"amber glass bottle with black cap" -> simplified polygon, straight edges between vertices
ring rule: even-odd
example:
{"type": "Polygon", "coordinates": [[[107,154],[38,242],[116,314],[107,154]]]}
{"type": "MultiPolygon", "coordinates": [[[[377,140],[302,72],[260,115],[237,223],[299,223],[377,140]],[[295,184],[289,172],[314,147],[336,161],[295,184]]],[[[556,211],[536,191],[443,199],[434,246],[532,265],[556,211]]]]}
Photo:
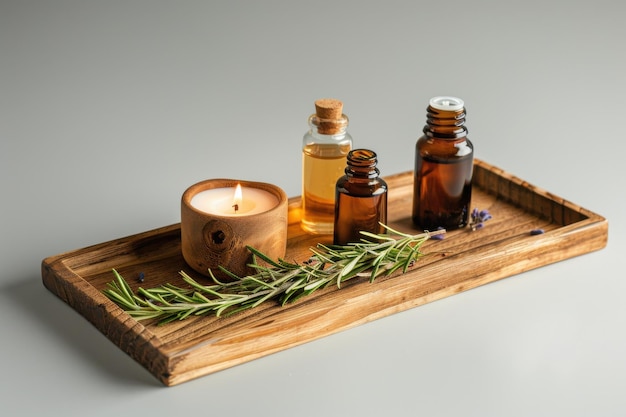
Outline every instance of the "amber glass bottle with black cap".
{"type": "Polygon", "coordinates": [[[338,179],[336,185],[334,231],[333,243],[337,245],[344,245],[350,242],[359,242],[363,237],[360,231],[365,231],[378,234],[383,233],[384,229],[381,224],[386,224],[387,218],[387,183],[380,177],[380,173],[377,167],[377,154],[369,149],[355,149],[348,153],[345,175],[338,179]]]}
{"type": "Polygon", "coordinates": [[[432,231],[441,228],[452,230],[464,227],[468,224],[469,208],[471,197],[471,183],[473,171],[473,145],[468,138],[465,123],[466,112],[463,100],[455,97],[442,96],[431,99],[427,110],[426,124],[423,129],[424,135],[416,142],[412,220],[419,229],[432,231]]]}

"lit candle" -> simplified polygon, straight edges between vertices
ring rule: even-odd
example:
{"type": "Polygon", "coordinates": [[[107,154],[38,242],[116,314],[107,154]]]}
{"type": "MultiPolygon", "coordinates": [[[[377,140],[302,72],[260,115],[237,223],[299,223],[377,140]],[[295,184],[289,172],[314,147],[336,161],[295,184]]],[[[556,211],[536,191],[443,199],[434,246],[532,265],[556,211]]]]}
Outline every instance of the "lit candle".
{"type": "Polygon", "coordinates": [[[230,273],[240,276],[257,272],[249,266],[252,254],[248,248],[252,247],[273,259],[285,257],[288,226],[288,197],[280,187],[270,184],[250,181],[226,179],[210,179],[192,185],[183,194],[181,200],[181,249],[183,257],[189,266],[197,272],[206,276],[215,276],[225,280],[233,279],[230,273]],[[230,274],[222,273],[221,268],[226,269],[230,274]]]}
{"type": "Polygon", "coordinates": [[[265,212],[277,206],[279,202],[277,197],[268,191],[257,188],[247,187],[243,187],[239,184],[235,187],[226,187],[209,189],[199,192],[192,197],[190,203],[193,207],[206,213],[224,216],[234,216],[251,215],[265,212]]]}

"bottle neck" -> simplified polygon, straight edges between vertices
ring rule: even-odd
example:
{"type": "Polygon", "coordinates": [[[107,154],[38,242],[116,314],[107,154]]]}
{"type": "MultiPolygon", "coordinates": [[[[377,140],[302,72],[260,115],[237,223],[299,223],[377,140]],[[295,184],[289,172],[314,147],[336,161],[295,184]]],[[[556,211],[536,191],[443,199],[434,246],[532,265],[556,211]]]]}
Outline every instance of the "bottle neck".
{"type": "Polygon", "coordinates": [[[320,117],[316,114],[312,114],[308,119],[308,123],[311,128],[311,132],[323,135],[333,135],[331,136],[339,135],[344,136],[346,133],[349,122],[348,117],[343,113],[340,118],[336,119],[325,119],[320,117]]]}
{"type": "Polygon", "coordinates": [[[347,165],[345,172],[348,178],[357,179],[368,179],[377,178],[381,172],[376,168],[377,162],[377,156],[375,152],[365,149],[356,149],[349,152],[347,158],[347,165]]]}
{"type": "Polygon", "coordinates": [[[426,124],[422,130],[427,137],[441,139],[458,139],[467,136],[467,128],[464,126],[466,113],[464,108],[448,110],[439,109],[431,105],[427,107],[426,124]]]}

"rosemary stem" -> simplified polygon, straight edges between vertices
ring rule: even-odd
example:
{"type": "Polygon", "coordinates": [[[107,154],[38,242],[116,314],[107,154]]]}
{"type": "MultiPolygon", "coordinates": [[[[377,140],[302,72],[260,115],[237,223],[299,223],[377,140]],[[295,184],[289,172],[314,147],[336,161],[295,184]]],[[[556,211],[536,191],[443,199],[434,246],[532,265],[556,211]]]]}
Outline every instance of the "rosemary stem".
{"type": "Polygon", "coordinates": [[[257,273],[241,277],[223,270],[233,281],[221,282],[209,271],[213,279],[213,285],[200,284],[184,271],[180,271],[181,278],[191,288],[181,288],[171,284],[149,289],[139,288],[136,295],[121,275],[114,269],[115,278],[102,293],[138,320],[157,319],[161,325],[174,320],[181,320],[193,315],[213,314],[220,316],[254,308],[274,298],[281,306],[333,284],[340,288],[342,283],[354,278],[370,277],[370,283],[382,275],[388,275],[400,270],[404,272],[422,256],[421,245],[432,236],[446,232],[442,230],[412,235],[401,233],[383,225],[391,233],[379,235],[363,232],[364,238],[359,242],[339,246],[319,244],[316,248],[311,248],[312,255],[304,264],[290,263],[280,259],[275,261],[253,248],[249,248],[253,256],[251,266],[257,273]],[[259,265],[257,257],[269,265],[259,265]]]}

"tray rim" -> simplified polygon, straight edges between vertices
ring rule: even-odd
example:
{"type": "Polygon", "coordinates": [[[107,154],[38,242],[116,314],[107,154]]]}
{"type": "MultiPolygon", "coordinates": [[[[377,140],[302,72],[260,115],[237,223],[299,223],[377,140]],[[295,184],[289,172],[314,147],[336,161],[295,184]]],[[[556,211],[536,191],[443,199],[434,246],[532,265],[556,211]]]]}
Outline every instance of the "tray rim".
{"type": "MultiPolygon", "coordinates": [[[[267,355],[291,346],[258,352],[251,352],[244,359],[231,364],[223,363],[219,366],[208,366],[188,370],[183,374],[176,375],[166,372],[155,373],[155,369],[174,369],[184,353],[178,352],[169,357],[162,355],[161,348],[167,345],[160,340],[141,323],[132,318],[106,297],[95,287],[75,271],[79,267],[80,256],[114,245],[124,245],[149,235],[166,235],[179,233],[180,222],[165,226],[50,256],[42,260],[42,276],[45,287],[59,297],[90,322],[110,340],[150,371],[167,386],[175,385],[228,367],[243,362],[267,355]],[[157,362],[148,366],[128,348],[129,345],[142,346],[142,355],[157,358],[157,362]],[[125,340],[128,336],[110,326],[107,321],[117,322],[130,332],[134,328],[134,341],[125,340]],[[78,309],[76,305],[76,299],[82,297],[88,301],[78,309]]],[[[601,249],[606,246],[608,239],[608,222],[604,217],[524,181],[480,160],[475,160],[475,166],[490,171],[495,175],[522,187],[530,187],[533,193],[582,214],[584,218],[548,232],[543,240],[545,246],[550,247],[546,238],[556,240],[571,239],[573,235],[594,229],[594,245],[585,249],[574,246],[570,248],[565,256],[555,260],[548,260],[540,265],[528,267],[528,270],[593,251],[601,249]]],[[[367,320],[336,330],[341,331],[363,323],[449,296],[475,287],[526,271],[522,270],[509,275],[496,277],[487,274],[472,282],[463,282],[461,286],[453,288],[447,288],[441,293],[433,293],[421,300],[409,300],[402,305],[394,305],[391,312],[385,311],[369,316],[367,320]]],[[[289,206],[293,207],[299,204],[300,196],[289,198],[289,206]]],[[[407,175],[408,171],[384,177],[388,179],[397,179],[407,175]]],[[[488,248],[487,256],[496,256],[497,248],[488,248]]],[[[290,219],[290,224],[296,220],[290,219]]],[[[316,339],[316,337],[301,343],[316,339]]]]}

